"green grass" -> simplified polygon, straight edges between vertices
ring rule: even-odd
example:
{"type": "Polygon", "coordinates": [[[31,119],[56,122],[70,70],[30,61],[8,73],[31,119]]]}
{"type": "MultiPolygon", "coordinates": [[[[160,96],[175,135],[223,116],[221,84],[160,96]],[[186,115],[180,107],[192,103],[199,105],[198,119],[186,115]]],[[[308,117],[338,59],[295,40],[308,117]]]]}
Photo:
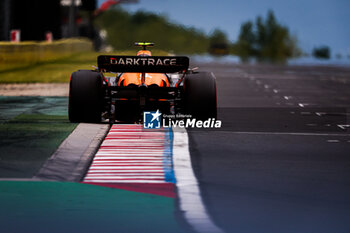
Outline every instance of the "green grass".
{"type": "Polygon", "coordinates": [[[40,63],[55,61],[57,60],[66,58],[78,53],[92,51],[92,42],[87,39],[79,38],[68,39],[56,40],[50,43],[44,42],[27,41],[18,43],[4,42],[0,42],[0,71],[11,70],[11,69],[22,68],[30,65],[34,65],[40,63]]]}
{"type": "MultiPolygon", "coordinates": [[[[0,71],[0,83],[62,83],[69,82],[70,77],[71,73],[77,70],[82,69],[93,69],[92,65],[93,66],[97,66],[97,55],[108,54],[106,53],[90,52],[86,52],[72,56],[67,58],[54,61],[50,62],[41,63],[33,65],[18,67],[0,71]]],[[[137,50],[131,50],[130,51],[126,51],[114,52],[110,54],[123,55],[135,55],[137,50]]],[[[154,50],[153,53],[155,55],[167,55],[165,51],[154,50]]]]}

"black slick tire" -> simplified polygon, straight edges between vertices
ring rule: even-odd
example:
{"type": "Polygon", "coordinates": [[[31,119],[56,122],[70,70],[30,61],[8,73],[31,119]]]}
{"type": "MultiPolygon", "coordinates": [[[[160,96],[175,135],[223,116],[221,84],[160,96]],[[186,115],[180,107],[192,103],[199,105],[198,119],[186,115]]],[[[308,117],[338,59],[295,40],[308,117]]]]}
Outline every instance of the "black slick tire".
{"type": "Polygon", "coordinates": [[[101,74],[97,72],[89,70],[80,70],[75,72],[71,75],[69,95],[69,120],[72,122],[78,122],[97,123],[101,122],[101,116],[103,108],[103,80],[101,74]]]}
{"type": "Polygon", "coordinates": [[[183,86],[184,90],[184,109],[186,114],[190,114],[194,118],[202,120],[206,120],[209,118],[217,118],[217,98],[216,79],[212,72],[199,72],[197,73],[189,74],[185,77],[183,86]]]}

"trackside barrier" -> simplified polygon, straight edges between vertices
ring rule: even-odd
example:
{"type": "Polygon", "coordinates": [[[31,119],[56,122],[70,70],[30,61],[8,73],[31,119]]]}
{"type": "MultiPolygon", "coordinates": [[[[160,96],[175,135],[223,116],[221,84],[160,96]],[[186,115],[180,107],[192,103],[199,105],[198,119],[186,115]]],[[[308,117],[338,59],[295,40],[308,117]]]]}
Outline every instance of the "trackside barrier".
{"type": "Polygon", "coordinates": [[[0,42],[0,68],[4,68],[8,65],[9,67],[16,66],[21,66],[35,64],[37,63],[51,61],[70,56],[71,55],[82,52],[92,51],[92,41],[82,38],[80,39],[68,39],[58,40],[51,42],[21,42],[17,43],[5,42],[0,42]]]}

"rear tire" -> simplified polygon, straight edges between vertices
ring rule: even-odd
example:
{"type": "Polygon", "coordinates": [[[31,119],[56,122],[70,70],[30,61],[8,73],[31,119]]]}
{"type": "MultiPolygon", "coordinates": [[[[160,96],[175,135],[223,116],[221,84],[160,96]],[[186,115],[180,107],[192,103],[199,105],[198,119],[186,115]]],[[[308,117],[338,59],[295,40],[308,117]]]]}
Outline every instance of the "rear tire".
{"type": "Polygon", "coordinates": [[[209,118],[217,118],[217,100],[216,79],[212,72],[199,72],[197,73],[189,74],[185,77],[183,86],[184,88],[184,109],[186,114],[190,114],[194,118],[198,119],[205,120],[209,118]]]}
{"type": "Polygon", "coordinates": [[[101,122],[101,116],[103,108],[103,80],[101,74],[97,72],[89,70],[80,70],[75,72],[71,75],[69,97],[69,120],[72,122],[83,122],[96,123],[101,122]]]}

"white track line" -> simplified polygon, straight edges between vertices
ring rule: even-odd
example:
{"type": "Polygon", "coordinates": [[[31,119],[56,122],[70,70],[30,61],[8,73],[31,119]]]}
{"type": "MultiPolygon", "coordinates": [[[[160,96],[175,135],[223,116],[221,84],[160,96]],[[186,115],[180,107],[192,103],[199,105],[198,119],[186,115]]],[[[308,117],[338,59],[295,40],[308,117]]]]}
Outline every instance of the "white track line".
{"type": "Polygon", "coordinates": [[[184,216],[188,223],[192,226],[195,231],[203,233],[215,232],[220,233],[224,231],[217,227],[208,214],[202,200],[198,183],[193,171],[190,158],[188,142],[188,136],[186,130],[181,128],[173,128],[173,159],[175,176],[177,181],[176,184],[178,192],[180,209],[184,212],[184,216]]]}

